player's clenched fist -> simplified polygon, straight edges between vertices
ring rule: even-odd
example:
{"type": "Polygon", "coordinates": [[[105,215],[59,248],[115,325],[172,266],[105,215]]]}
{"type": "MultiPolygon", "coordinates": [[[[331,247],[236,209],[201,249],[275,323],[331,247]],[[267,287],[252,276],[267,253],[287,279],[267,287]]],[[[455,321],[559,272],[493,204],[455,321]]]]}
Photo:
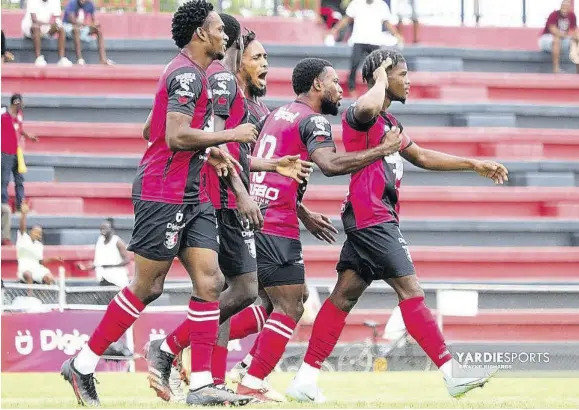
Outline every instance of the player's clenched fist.
{"type": "Polygon", "coordinates": [[[252,144],[256,142],[258,135],[257,129],[256,129],[255,125],[248,123],[244,123],[233,129],[234,135],[234,141],[240,143],[250,143],[252,144]]]}
{"type": "Polygon", "coordinates": [[[381,146],[384,152],[384,155],[390,155],[395,153],[399,151],[401,146],[402,141],[400,133],[400,129],[397,127],[392,127],[386,134],[382,142],[381,146]]]}

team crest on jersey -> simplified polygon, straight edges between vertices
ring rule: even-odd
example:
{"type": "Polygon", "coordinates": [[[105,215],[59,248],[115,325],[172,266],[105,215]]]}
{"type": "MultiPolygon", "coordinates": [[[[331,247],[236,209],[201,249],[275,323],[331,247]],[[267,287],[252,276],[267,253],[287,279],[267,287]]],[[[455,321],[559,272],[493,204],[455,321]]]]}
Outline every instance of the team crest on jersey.
{"type": "Polygon", "coordinates": [[[176,232],[166,232],[166,238],[164,244],[167,249],[172,249],[177,245],[178,241],[178,237],[179,231],[174,231],[176,232]]]}

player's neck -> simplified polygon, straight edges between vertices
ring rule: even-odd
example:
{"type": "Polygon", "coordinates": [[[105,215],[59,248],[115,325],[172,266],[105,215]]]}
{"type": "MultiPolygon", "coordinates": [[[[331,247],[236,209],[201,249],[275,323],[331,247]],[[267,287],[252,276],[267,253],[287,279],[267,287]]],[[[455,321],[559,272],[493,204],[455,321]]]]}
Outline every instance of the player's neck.
{"type": "Polygon", "coordinates": [[[382,107],[382,111],[385,112],[387,111],[390,106],[392,102],[389,97],[386,97],[384,103],[382,107]]]}
{"type": "Polygon", "coordinates": [[[11,116],[16,117],[18,113],[18,111],[16,107],[11,105],[8,107],[8,111],[11,116]]]}
{"type": "Polygon", "coordinates": [[[321,101],[317,101],[310,97],[309,94],[302,94],[296,98],[296,101],[298,101],[307,105],[314,111],[318,113],[321,113],[321,101]]]}
{"type": "Polygon", "coordinates": [[[224,57],[222,61],[223,66],[232,73],[235,74],[237,70],[237,66],[236,62],[237,58],[237,54],[236,50],[228,49],[230,50],[227,50],[224,57]]]}
{"type": "Polygon", "coordinates": [[[203,48],[190,44],[189,44],[184,48],[180,51],[192,61],[199,66],[205,71],[213,61],[213,58],[207,54],[203,48]]]}

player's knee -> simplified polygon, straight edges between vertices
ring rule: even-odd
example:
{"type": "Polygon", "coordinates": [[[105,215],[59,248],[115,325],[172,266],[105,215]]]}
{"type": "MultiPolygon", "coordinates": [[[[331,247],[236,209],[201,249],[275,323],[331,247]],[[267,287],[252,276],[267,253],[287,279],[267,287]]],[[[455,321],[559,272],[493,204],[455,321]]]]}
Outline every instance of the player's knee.
{"type": "Polygon", "coordinates": [[[330,298],[331,302],[339,309],[345,312],[350,312],[358,302],[358,296],[350,295],[347,293],[339,293],[337,294],[332,294],[330,298]]]}
{"type": "Polygon", "coordinates": [[[258,294],[256,287],[252,286],[248,286],[244,287],[236,288],[233,296],[239,304],[239,309],[244,309],[252,304],[257,300],[258,294]]]}
{"type": "Polygon", "coordinates": [[[293,302],[288,301],[278,305],[274,306],[274,310],[280,311],[282,313],[290,317],[297,323],[301,318],[304,311],[304,307],[301,299],[293,302]]]}

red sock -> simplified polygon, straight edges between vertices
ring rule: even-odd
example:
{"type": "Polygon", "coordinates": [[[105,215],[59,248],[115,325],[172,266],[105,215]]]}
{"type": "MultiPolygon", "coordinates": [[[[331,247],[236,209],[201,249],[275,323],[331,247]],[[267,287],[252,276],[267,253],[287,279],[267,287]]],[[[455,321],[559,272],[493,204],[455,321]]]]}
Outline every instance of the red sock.
{"type": "Polygon", "coordinates": [[[328,298],[322,306],[314,322],[312,332],[307,351],[304,358],[304,362],[313,367],[319,369],[325,360],[329,357],[337,342],[345,325],[345,321],[348,313],[338,309],[328,298]]]}
{"type": "Polygon", "coordinates": [[[215,346],[218,334],[220,313],[218,300],[214,302],[196,301],[191,300],[188,312],[189,328],[189,339],[191,346],[191,372],[211,372],[211,362],[213,347],[215,346]]]}
{"type": "MultiPolygon", "coordinates": [[[[176,355],[180,353],[183,349],[189,345],[189,329],[191,322],[188,316],[175,330],[166,337],[167,344],[172,352],[172,353],[176,355]]],[[[189,309],[192,310],[193,309],[192,304],[197,302],[190,300],[189,305],[189,309]]]]}
{"type": "Polygon", "coordinates": [[[225,384],[225,378],[227,363],[227,359],[228,351],[227,347],[215,345],[212,352],[211,365],[212,376],[215,384],[220,385],[225,384]]]}
{"type": "Polygon", "coordinates": [[[257,349],[257,347],[261,338],[263,332],[261,331],[258,335],[258,336],[254,342],[254,343],[251,348],[249,354],[253,357],[255,357],[257,349]]]}
{"type": "Polygon", "coordinates": [[[399,303],[403,319],[408,332],[416,341],[436,366],[439,367],[448,361],[452,359],[452,357],[446,346],[444,338],[435,320],[430,311],[424,302],[424,297],[414,297],[403,301],[399,303]]]}
{"type": "Polygon", "coordinates": [[[117,341],[136,320],[139,316],[145,306],[126,286],[117,294],[109,304],[103,317],[88,342],[88,346],[92,352],[100,356],[104,354],[105,350],[113,343],[117,341]]]}
{"type": "Polygon", "coordinates": [[[263,327],[268,316],[264,307],[262,306],[251,305],[235,315],[231,319],[230,336],[230,340],[242,339],[252,334],[259,332],[263,327]]]}
{"type": "Polygon", "coordinates": [[[272,371],[281,358],[297,324],[289,316],[279,313],[273,312],[266,322],[259,338],[257,348],[248,371],[248,374],[261,380],[265,379],[272,371]]]}

